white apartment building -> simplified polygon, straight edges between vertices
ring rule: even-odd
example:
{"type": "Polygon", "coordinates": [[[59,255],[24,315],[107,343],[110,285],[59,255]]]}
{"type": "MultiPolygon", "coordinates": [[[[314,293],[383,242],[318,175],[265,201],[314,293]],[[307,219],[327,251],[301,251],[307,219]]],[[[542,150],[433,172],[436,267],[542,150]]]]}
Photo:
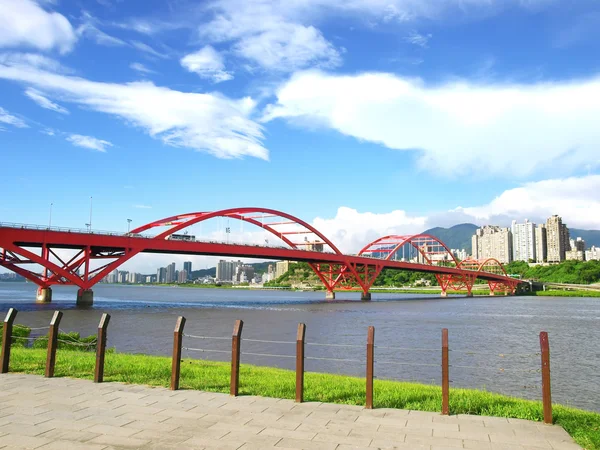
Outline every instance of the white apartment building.
{"type": "Polygon", "coordinates": [[[547,262],[560,262],[566,260],[566,252],[570,250],[569,231],[566,225],[562,223],[562,219],[558,215],[554,215],[547,219],[546,225],[547,235],[547,262]]]}
{"type": "Polygon", "coordinates": [[[546,262],[547,258],[547,230],[545,224],[539,224],[535,229],[536,261],[538,263],[542,263],[546,262]]]}
{"type": "Polygon", "coordinates": [[[535,224],[525,219],[525,223],[518,223],[513,219],[511,227],[513,246],[513,261],[523,261],[527,262],[532,261],[536,261],[536,241],[535,224]]]}
{"type": "Polygon", "coordinates": [[[594,260],[600,260],[600,248],[593,246],[589,249],[590,250],[585,251],[585,258],[587,261],[594,260]]]}
{"type": "Polygon", "coordinates": [[[476,234],[472,238],[472,252],[475,259],[480,259],[494,258],[503,263],[508,263],[512,262],[512,252],[513,248],[512,241],[512,234],[510,229],[487,225],[476,230],[476,234]]]}

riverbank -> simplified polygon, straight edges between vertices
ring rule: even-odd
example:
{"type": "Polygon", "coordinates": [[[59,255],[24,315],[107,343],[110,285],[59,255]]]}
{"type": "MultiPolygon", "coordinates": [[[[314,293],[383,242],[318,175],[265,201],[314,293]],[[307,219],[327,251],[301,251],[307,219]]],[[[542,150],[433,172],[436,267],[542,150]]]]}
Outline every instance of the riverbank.
{"type": "MultiPolygon", "coordinates": [[[[531,401],[470,389],[450,389],[450,414],[474,414],[543,421],[541,402],[531,401]]],[[[165,387],[169,385],[171,370],[171,359],[166,357],[113,353],[107,354],[104,380],[165,387]]],[[[438,412],[441,404],[441,387],[427,385],[379,380],[375,380],[374,407],[379,408],[396,408],[438,412]]],[[[305,400],[354,405],[365,405],[365,380],[360,378],[308,372],[305,376],[305,400]]],[[[293,399],[295,391],[295,372],[287,370],[268,368],[242,364],[240,375],[240,394],[289,399],[293,399]]],[[[181,367],[181,379],[180,384],[182,388],[225,393],[229,391],[230,363],[183,359],[181,367]]],[[[583,448],[600,450],[600,414],[562,406],[554,405],[554,422],[563,427],[583,448]]],[[[57,353],[55,376],[92,379],[95,361],[95,353],[62,350],[57,353]]],[[[14,347],[11,353],[10,371],[42,375],[45,367],[46,350],[14,347]]]]}

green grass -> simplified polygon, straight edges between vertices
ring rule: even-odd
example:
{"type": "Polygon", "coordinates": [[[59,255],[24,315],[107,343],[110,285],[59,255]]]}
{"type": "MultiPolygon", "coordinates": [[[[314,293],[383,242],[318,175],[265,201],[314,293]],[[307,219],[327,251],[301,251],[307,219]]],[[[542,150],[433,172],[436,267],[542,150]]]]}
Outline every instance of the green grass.
{"type": "MultiPolygon", "coordinates": [[[[471,414],[516,418],[543,421],[541,402],[518,399],[484,391],[463,389],[450,389],[450,410],[452,414],[471,414]]],[[[114,353],[107,354],[104,379],[109,381],[167,387],[170,381],[171,369],[171,358],[114,353]]],[[[441,388],[436,386],[380,380],[375,380],[374,406],[381,408],[397,408],[439,412],[441,407],[441,388]]],[[[356,405],[365,405],[365,379],[329,374],[305,373],[305,400],[356,405]]],[[[295,394],[295,375],[293,371],[247,365],[240,365],[240,395],[255,395],[279,398],[293,399],[295,394]]],[[[229,393],[230,364],[226,363],[184,359],[181,368],[180,388],[229,393]]],[[[554,405],[554,423],[561,425],[583,448],[600,450],[600,414],[562,406],[554,405]]],[[[62,350],[57,352],[55,376],[67,376],[75,378],[92,379],[96,355],[92,352],[62,350]]],[[[15,347],[11,354],[10,371],[38,374],[44,374],[46,352],[41,349],[30,349],[15,347]]]]}
{"type": "Polygon", "coordinates": [[[600,291],[582,290],[547,290],[545,291],[537,291],[533,294],[537,296],[560,297],[600,297],[600,291]]]}

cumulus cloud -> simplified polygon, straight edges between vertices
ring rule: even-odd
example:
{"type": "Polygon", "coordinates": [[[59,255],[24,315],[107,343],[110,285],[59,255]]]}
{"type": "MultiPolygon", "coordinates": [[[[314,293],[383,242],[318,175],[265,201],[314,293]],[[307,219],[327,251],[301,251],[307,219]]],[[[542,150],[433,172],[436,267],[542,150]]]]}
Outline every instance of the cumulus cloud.
{"type": "Polygon", "coordinates": [[[137,82],[121,84],[96,82],[77,77],[56,74],[33,67],[13,66],[0,64],[0,79],[13,80],[41,90],[50,98],[77,104],[89,109],[115,116],[146,131],[149,135],[169,145],[204,151],[221,158],[235,158],[250,156],[268,160],[268,152],[262,144],[263,136],[262,127],[249,117],[255,108],[255,103],[251,98],[231,99],[217,93],[188,93],[157,86],[150,82],[137,82]]]}
{"type": "Polygon", "coordinates": [[[8,111],[1,107],[0,108],[0,123],[10,125],[19,128],[27,128],[28,126],[22,119],[9,113],[8,111]]]}
{"type": "Polygon", "coordinates": [[[600,116],[600,104],[596,100],[600,94],[600,77],[584,80],[526,85],[476,84],[466,81],[454,81],[430,87],[417,79],[404,78],[386,73],[367,73],[356,75],[338,75],[309,70],[296,74],[277,90],[277,102],[266,108],[263,121],[279,118],[328,127],[362,140],[378,143],[392,149],[418,151],[420,168],[449,176],[476,174],[518,177],[541,171],[561,173],[591,164],[598,164],[597,142],[600,138],[600,129],[595,118],[600,116]]]}
{"type": "Polygon", "coordinates": [[[221,54],[216,51],[212,46],[207,45],[198,51],[185,56],[180,60],[181,65],[189,71],[197,74],[202,78],[209,79],[216,83],[233,79],[233,75],[225,70],[225,66],[221,54]]]}
{"type": "Polygon", "coordinates": [[[108,141],[99,139],[94,137],[76,134],[71,134],[66,137],[66,140],[76,146],[89,149],[94,150],[101,152],[106,152],[106,148],[114,145],[108,141]]]}
{"type": "Polygon", "coordinates": [[[22,46],[36,48],[44,51],[55,49],[62,53],[68,53],[75,44],[77,37],[68,19],[59,13],[46,11],[36,2],[32,0],[0,0],[0,40],[0,47],[14,48],[22,46]]]}
{"type": "Polygon", "coordinates": [[[53,102],[44,96],[41,92],[33,88],[29,88],[25,90],[25,95],[38,104],[40,107],[58,112],[62,114],[69,114],[69,111],[63,107],[53,102]]]}

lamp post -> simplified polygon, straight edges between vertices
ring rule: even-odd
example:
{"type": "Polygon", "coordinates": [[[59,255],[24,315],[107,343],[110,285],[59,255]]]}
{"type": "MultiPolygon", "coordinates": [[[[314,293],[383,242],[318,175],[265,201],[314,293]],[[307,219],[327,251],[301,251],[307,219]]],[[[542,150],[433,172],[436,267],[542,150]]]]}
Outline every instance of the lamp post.
{"type": "Polygon", "coordinates": [[[52,216],[52,211],[53,203],[50,203],[49,218],[49,224],[48,228],[51,228],[52,216]]]}
{"type": "Polygon", "coordinates": [[[130,230],[130,225],[132,221],[132,219],[127,219],[128,225],[127,233],[129,234],[130,230]]]}
{"type": "Polygon", "coordinates": [[[90,204],[89,221],[89,228],[91,232],[92,222],[92,196],[90,196],[90,204]]]}

